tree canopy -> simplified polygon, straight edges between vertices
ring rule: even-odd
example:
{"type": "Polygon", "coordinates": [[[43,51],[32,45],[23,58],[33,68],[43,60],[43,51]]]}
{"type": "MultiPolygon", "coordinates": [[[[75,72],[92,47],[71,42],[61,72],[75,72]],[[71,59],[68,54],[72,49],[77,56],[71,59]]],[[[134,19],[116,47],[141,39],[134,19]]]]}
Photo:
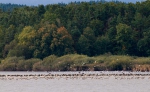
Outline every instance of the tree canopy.
{"type": "Polygon", "coordinates": [[[124,55],[129,54],[127,55],[142,56],[150,56],[150,11],[150,2],[149,0],[141,2],[131,3],[127,3],[115,1],[108,2],[101,0],[102,1],[78,2],[72,2],[68,4],[54,4],[43,6],[45,5],[33,6],[18,5],[6,4],[4,8],[4,4],[0,4],[0,58],[5,58],[13,56],[23,56],[27,59],[32,58],[38,58],[42,59],[48,56],[53,55],[60,56],[75,53],[80,54],[84,54],[89,56],[93,56],[106,53],[111,53],[115,55],[124,55]],[[15,7],[9,11],[9,7],[15,7]]]}

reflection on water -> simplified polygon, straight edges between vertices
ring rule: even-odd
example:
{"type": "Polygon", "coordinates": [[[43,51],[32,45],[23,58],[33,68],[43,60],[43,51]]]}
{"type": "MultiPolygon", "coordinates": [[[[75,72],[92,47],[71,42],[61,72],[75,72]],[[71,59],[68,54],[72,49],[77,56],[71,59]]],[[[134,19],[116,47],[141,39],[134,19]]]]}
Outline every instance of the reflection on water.
{"type": "Polygon", "coordinates": [[[28,76],[28,78],[30,77],[34,77],[40,75],[38,78],[39,79],[20,79],[23,77],[18,76],[13,79],[9,80],[10,79],[3,79],[5,80],[0,79],[0,92],[122,92],[149,92],[150,88],[149,86],[150,84],[150,79],[149,72],[106,72],[0,72],[0,75],[6,75],[8,76],[6,77],[11,77],[7,75],[33,75],[35,76],[28,76]],[[46,79],[42,77],[44,76],[43,75],[48,75],[48,74],[53,75],[61,75],[66,74],[67,76],[53,76],[55,78],[50,79],[46,79]],[[128,76],[127,75],[123,76],[124,75],[119,76],[119,74],[134,74],[136,75],[128,76]],[[74,75],[75,74],[82,74],[79,76],[71,76],[74,75]],[[94,74],[91,76],[86,76],[90,74],[94,74]],[[68,74],[72,74],[73,75],[69,76],[68,75],[68,74]],[[104,74],[102,77],[101,74],[104,74]],[[99,75],[101,76],[97,76],[97,74],[99,75]],[[104,75],[107,74],[109,75],[104,75]]]}

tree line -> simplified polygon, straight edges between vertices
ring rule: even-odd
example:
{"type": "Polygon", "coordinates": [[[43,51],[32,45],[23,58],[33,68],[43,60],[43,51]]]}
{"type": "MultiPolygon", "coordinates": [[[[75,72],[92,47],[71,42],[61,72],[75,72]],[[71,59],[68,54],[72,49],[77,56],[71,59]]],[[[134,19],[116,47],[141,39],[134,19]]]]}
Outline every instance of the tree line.
{"type": "Polygon", "coordinates": [[[0,10],[3,11],[8,11],[6,12],[11,11],[15,8],[19,8],[24,7],[27,5],[14,4],[9,3],[7,4],[0,3],[0,10]]]}
{"type": "Polygon", "coordinates": [[[51,4],[44,6],[45,5],[33,6],[35,7],[27,6],[23,7],[15,8],[11,11],[4,11],[0,8],[0,58],[4,58],[16,56],[19,57],[24,57],[27,59],[34,58],[38,58],[42,59],[46,57],[51,55],[62,56],[68,54],[74,54],[74,53],[87,55],[90,56],[95,56],[106,53],[110,53],[114,55],[121,55],[144,56],[150,56],[150,26],[149,28],[150,22],[150,2],[149,0],[141,2],[132,3],[116,2],[104,2],[103,0],[98,2],[72,2],[68,4],[51,4]]]}

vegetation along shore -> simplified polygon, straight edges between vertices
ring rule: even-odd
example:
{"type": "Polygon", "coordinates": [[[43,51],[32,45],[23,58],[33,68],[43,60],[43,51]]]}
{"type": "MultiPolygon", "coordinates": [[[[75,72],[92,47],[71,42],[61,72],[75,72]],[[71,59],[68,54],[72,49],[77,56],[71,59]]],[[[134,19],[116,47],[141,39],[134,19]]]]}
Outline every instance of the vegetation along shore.
{"type": "Polygon", "coordinates": [[[26,59],[22,57],[10,57],[3,60],[1,60],[0,69],[2,71],[117,71],[123,71],[121,70],[128,71],[142,71],[140,72],[150,71],[150,57],[142,57],[119,55],[113,55],[107,54],[98,56],[90,57],[86,55],[72,54],[68,54],[70,55],[65,55],[60,57],[54,56],[56,55],[51,55],[42,59],[33,58],[31,59],[26,59]]]}
{"type": "Polygon", "coordinates": [[[108,70],[145,71],[149,71],[150,69],[150,16],[150,1],[148,0],[140,2],[132,3],[127,3],[116,1],[112,1],[108,2],[101,0],[102,1],[79,2],[72,2],[68,4],[61,3],[57,4],[52,4],[35,6],[31,6],[12,4],[0,4],[0,70],[6,71],[42,71],[40,70],[47,71],[95,71],[108,70]]]}

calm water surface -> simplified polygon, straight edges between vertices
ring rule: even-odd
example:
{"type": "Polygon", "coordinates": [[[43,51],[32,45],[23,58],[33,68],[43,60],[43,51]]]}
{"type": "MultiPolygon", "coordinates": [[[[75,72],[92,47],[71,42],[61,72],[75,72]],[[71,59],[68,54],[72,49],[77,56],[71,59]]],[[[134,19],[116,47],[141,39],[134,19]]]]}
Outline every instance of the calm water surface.
{"type": "MultiPolygon", "coordinates": [[[[145,78],[143,79],[127,79],[127,77],[124,79],[115,79],[115,77],[114,76],[110,76],[108,79],[108,76],[104,76],[103,78],[99,79],[94,79],[96,78],[91,79],[87,79],[83,80],[82,78],[76,79],[67,79],[63,78],[59,79],[58,78],[46,80],[47,79],[41,79],[33,80],[35,79],[27,80],[14,80],[16,79],[10,80],[0,80],[0,92],[150,92],[150,76],[141,76],[145,78]]],[[[6,74],[4,75],[13,74],[47,74],[47,72],[0,72],[0,74],[6,74]]],[[[72,73],[77,73],[75,72],[52,72],[57,74],[72,73]]],[[[83,72],[86,73],[99,73],[97,72],[83,72]]],[[[107,72],[102,72],[105,73],[109,73],[107,72]]],[[[113,72],[108,72],[111,73],[115,73],[113,72]]],[[[140,71],[139,73],[141,73],[140,71]]]]}

